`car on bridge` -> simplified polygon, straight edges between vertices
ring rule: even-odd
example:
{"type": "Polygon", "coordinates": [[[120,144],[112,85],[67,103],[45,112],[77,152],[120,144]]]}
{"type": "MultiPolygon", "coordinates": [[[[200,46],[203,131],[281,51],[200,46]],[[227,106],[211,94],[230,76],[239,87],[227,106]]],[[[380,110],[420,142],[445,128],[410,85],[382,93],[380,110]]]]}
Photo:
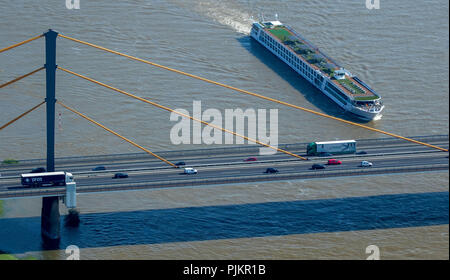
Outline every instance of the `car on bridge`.
{"type": "Polygon", "coordinates": [[[274,168],[267,168],[265,172],[263,173],[277,173],[280,171],[278,169],[274,168]]]}
{"type": "Polygon", "coordinates": [[[184,174],[197,174],[198,172],[196,169],[192,168],[184,168],[184,174]]]}
{"type": "Polygon", "coordinates": [[[338,165],[342,164],[342,161],[334,159],[329,159],[327,163],[327,165],[338,165]]]}
{"type": "Polygon", "coordinates": [[[46,171],[47,170],[43,167],[36,167],[38,168],[33,168],[30,173],[45,173],[46,171]]]}
{"type": "Polygon", "coordinates": [[[321,164],[313,164],[311,168],[312,170],[321,169],[325,169],[325,166],[321,164]]]}
{"type": "Polygon", "coordinates": [[[106,170],[105,166],[98,166],[94,168],[93,167],[92,171],[99,171],[106,170]]]}
{"type": "Polygon", "coordinates": [[[246,162],[254,161],[257,161],[257,158],[255,157],[250,157],[244,160],[246,162]]]}
{"type": "Polygon", "coordinates": [[[183,166],[187,164],[183,161],[181,161],[174,164],[177,166],[183,166]]]}
{"type": "Polygon", "coordinates": [[[123,178],[127,178],[130,176],[126,173],[120,172],[122,173],[115,173],[113,177],[112,178],[114,179],[123,178]]]}
{"type": "Polygon", "coordinates": [[[374,165],[370,162],[368,161],[361,161],[360,166],[361,167],[370,167],[374,165]]]}

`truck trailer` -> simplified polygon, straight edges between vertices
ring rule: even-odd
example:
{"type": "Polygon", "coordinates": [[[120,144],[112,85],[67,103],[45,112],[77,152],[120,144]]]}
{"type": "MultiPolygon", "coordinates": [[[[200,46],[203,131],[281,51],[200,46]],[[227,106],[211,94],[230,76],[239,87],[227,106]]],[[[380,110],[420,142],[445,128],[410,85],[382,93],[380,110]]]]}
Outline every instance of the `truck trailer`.
{"type": "Polygon", "coordinates": [[[21,174],[21,182],[23,186],[28,187],[56,186],[64,186],[70,182],[74,182],[72,174],[67,172],[47,172],[43,173],[35,173],[21,174]]]}
{"type": "Polygon", "coordinates": [[[312,156],[318,155],[326,153],[333,154],[351,154],[356,152],[356,140],[340,140],[338,141],[316,142],[309,143],[307,146],[307,155],[312,156]]]}

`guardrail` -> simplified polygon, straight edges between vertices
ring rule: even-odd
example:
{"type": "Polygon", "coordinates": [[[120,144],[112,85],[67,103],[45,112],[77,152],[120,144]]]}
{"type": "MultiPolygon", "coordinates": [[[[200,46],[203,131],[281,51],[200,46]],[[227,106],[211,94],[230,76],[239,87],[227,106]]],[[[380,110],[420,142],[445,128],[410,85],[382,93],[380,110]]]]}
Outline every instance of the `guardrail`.
{"type": "MultiPolygon", "coordinates": [[[[252,166],[257,165],[270,164],[277,163],[298,162],[302,162],[303,160],[295,158],[289,158],[285,159],[261,160],[250,162],[239,161],[231,162],[215,163],[195,164],[193,167],[197,168],[207,167],[240,165],[251,164],[252,166]]],[[[73,172],[74,175],[97,174],[107,173],[122,172],[146,171],[155,170],[170,170],[174,168],[167,166],[159,166],[157,167],[141,168],[119,169],[116,170],[112,169],[103,171],[91,171],[73,172]]],[[[378,157],[395,156],[400,154],[398,153],[380,153],[382,154],[361,155],[349,154],[338,155],[332,156],[332,158],[340,159],[355,158],[365,159],[369,157],[378,157]]],[[[327,159],[331,157],[316,157],[312,158],[308,158],[308,162],[314,163],[315,162],[322,162],[327,159]]],[[[417,152],[402,152],[401,155],[417,155],[417,152]]],[[[433,150],[425,152],[425,156],[431,153],[439,153],[440,151],[433,150]]],[[[193,165],[189,165],[185,167],[191,167],[193,165]]],[[[184,167],[182,165],[181,169],[184,167]]]]}
{"type": "MultiPolygon", "coordinates": [[[[364,159],[376,157],[380,157],[404,155],[413,155],[417,156],[417,151],[412,152],[388,152],[373,154],[350,154],[336,155],[329,157],[316,157],[308,158],[308,161],[312,162],[323,161],[332,157],[337,159],[356,158],[364,158],[364,159]]],[[[285,159],[280,159],[260,160],[253,162],[236,161],[230,162],[213,163],[195,164],[195,168],[209,167],[220,166],[241,165],[250,164],[254,165],[278,163],[295,162],[301,161],[302,160],[291,158],[283,158],[285,159]]],[[[116,169],[112,169],[97,171],[86,171],[72,172],[72,174],[76,176],[85,175],[94,175],[107,173],[124,172],[134,172],[158,170],[171,170],[174,168],[167,166],[156,166],[152,167],[130,168],[126,169],[120,168],[116,169]]],[[[14,179],[18,177],[18,174],[13,176],[6,176],[0,177],[0,181],[3,180],[14,179]]],[[[428,151],[421,151],[420,154],[423,155],[427,155],[431,153],[438,153],[441,151],[432,150],[428,151]]],[[[189,165],[185,167],[192,166],[193,165],[189,165]]],[[[184,166],[180,167],[183,168],[184,166]]]]}
{"type": "Polygon", "coordinates": [[[35,197],[43,197],[60,196],[64,196],[66,192],[65,188],[61,188],[59,187],[57,188],[46,188],[24,189],[12,191],[7,191],[0,193],[0,199],[16,198],[35,197]]]}
{"type": "MultiPolygon", "coordinates": [[[[353,176],[358,176],[401,173],[448,170],[450,164],[434,164],[432,165],[411,166],[401,167],[377,168],[372,167],[340,171],[341,170],[325,171],[314,171],[283,174],[266,174],[236,177],[235,175],[218,179],[214,178],[181,180],[177,181],[163,181],[133,184],[117,184],[109,186],[81,187],[77,187],[77,194],[86,193],[120,191],[150,189],[157,188],[181,187],[206,185],[227,184],[235,184],[252,182],[293,180],[353,176]]],[[[7,191],[0,193],[0,199],[30,197],[59,196],[65,195],[65,188],[60,188],[30,189],[25,189],[14,191],[7,191]]]]}
{"type": "Polygon", "coordinates": [[[283,174],[266,174],[237,177],[233,175],[224,178],[214,179],[209,178],[205,179],[190,179],[189,181],[181,180],[176,182],[170,181],[165,182],[145,183],[136,184],[131,186],[129,184],[123,185],[118,185],[103,187],[81,187],[84,189],[77,189],[77,193],[98,192],[133,190],[158,188],[179,187],[224,184],[235,184],[252,182],[292,180],[337,177],[374,175],[381,174],[405,173],[414,172],[435,171],[448,170],[449,164],[436,164],[434,165],[428,165],[403,167],[383,168],[364,168],[341,171],[314,171],[283,174]]]}
{"type": "MultiPolygon", "coordinates": [[[[232,153],[243,153],[254,154],[258,153],[261,146],[251,144],[253,145],[245,145],[194,149],[184,150],[156,151],[155,153],[166,158],[175,157],[179,157],[197,155],[212,155],[232,153]]],[[[55,163],[60,164],[66,162],[86,162],[98,160],[99,158],[112,160],[129,159],[147,159],[152,157],[145,153],[130,153],[105,155],[79,156],[56,158],[55,163]]],[[[356,140],[358,147],[363,147],[378,144],[388,144],[403,143],[403,141],[398,139],[389,137],[385,138],[365,139],[356,140]]],[[[408,138],[424,142],[443,141],[449,141],[449,135],[428,135],[426,136],[413,136],[408,138]]],[[[311,142],[304,142],[302,143],[279,144],[278,147],[285,150],[300,150],[302,149],[306,151],[306,146],[311,142]]],[[[29,159],[27,160],[19,160],[19,164],[14,164],[14,166],[27,165],[25,164],[45,165],[47,159],[29,159]]],[[[13,166],[11,165],[0,165],[0,166],[13,166]]]]}

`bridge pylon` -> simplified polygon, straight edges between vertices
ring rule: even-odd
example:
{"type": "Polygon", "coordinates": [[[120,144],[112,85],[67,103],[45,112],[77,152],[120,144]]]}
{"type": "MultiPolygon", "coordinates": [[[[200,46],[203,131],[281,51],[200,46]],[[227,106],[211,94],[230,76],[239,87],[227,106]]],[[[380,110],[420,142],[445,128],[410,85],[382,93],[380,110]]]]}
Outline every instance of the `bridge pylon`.
{"type": "MultiPolygon", "coordinates": [[[[57,66],[56,63],[56,40],[58,33],[50,29],[44,34],[45,38],[45,46],[46,60],[45,64],[46,74],[46,113],[47,135],[47,172],[53,172],[55,169],[54,155],[55,133],[55,105],[56,101],[55,94],[55,74],[57,66]]],[[[41,224],[41,233],[44,243],[50,247],[58,247],[60,239],[60,223],[59,200],[58,195],[53,197],[43,197],[42,201],[41,224]]]]}

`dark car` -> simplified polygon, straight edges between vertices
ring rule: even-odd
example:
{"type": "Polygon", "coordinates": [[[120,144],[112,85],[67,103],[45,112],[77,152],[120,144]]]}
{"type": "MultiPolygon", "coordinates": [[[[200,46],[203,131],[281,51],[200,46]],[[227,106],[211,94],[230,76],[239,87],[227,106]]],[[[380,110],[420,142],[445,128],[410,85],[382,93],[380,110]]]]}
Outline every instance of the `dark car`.
{"type": "Polygon", "coordinates": [[[263,173],[278,173],[279,171],[275,168],[267,168],[265,172],[263,173]]]}
{"type": "Polygon", "coordinates": [[[368,153],[365,151],[359,151],[355,153],[358,155],[364,155],[368,153]]]}
{"type": "Polygon", "coordinates": [[[45,173],[46,171],[47,170],[43,167],[38,167],[33,169],[32,168],[31,173],[45,173]]]}
{"type": "Polygon", "coordinates": [[[98,166],[94,168],[93,167],[92,171],[97,171],[106,170],[105,166],[98,166]]]}
{"type": "Polygon", "coordinates": [[[187,164],[183,161],[179,161],[181,162],[178,162],[174,165],[179,166],[183,166],[187,164]]]}
{"type": "Polygon", "coordinates": [[[122,178],[127,178],[129,177],[127,173],[115,173],[113,177],[112,177],[113,179],[122,178]]]}
{"type": "Polygon", "coordinates": [[[312,169],[314,170],[319,169],[325,169],[325,166],[321,164],[313,164],[311,168],[312,169]]]}
{"type": "Polygon", "coordinates": [[[257,158],[255,157],[250,157],[244,160],[246,162],[253,161],[257,161],[257,158]]]}
{"type": "Polygon", "coordinates": [[[319,157],[327,157],[332,156],[332,154],[327,152],[321,152],[323,153],[319,153],[319,157]]]}

